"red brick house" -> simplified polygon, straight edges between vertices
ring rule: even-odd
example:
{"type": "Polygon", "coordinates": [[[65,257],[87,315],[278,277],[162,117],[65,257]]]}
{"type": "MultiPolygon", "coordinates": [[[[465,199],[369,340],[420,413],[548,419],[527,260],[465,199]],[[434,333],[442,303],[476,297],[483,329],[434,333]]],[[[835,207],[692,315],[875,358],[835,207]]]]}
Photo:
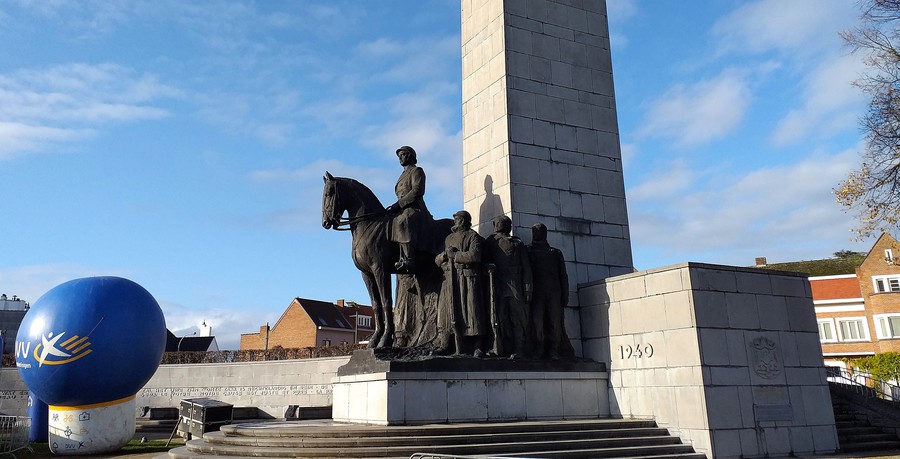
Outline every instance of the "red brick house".
{"type": "Polygon", "coordinates": [[[853,274],[810,277],[810,281],[821,341],[826,364],[836,366],[845,366],[837,359],[858,357],[891,351],[900,352],[900,257],[900,243],[890,235],[885,233],[876,242],[853,274]]]}
{"type": "Polygon", "coordinates": [[[267,324],[260,326],[258,333],[241,334],[240,350],[283,348],[299,348],[338,345],[363,341],[372,334],[372,307],[340,300],[336,303],[325,302],[297,297],[291,302],[276,323],[271,326],[267,324]]]}

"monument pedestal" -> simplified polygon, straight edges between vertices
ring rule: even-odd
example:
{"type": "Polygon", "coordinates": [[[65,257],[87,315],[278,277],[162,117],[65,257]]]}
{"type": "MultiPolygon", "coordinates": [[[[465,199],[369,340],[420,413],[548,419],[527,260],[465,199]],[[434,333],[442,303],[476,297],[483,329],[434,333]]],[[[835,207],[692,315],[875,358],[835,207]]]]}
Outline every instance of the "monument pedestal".
{"type": "Polygon", "coordinates": [[[501,359],[478,359],[467,357],[438,357],[417,361],[379,360],[371,349],[355,352],[348,364],[340,368],[333,382],[333,421],[340,422],[387,425],[410,425],[440,423],[592,419],[609,417],[608,376],[604,363],[583,361],[513,361],[501,359]]]}

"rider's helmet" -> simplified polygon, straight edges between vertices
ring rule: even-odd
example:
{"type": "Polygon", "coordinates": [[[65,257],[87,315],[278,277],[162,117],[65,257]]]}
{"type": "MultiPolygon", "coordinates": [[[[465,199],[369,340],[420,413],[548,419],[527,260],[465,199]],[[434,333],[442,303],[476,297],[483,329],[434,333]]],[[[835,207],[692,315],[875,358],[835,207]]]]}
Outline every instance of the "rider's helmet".
{"type": "Polygon", "coordinates": [[[411,157],[411,164],[416,164],[417,162],[417,154],[415,150],[410,146],[402,146],[396,150],[396,154],[398,154],[398,157],[401,151],[405,151],[409,153],[411,157]]]}

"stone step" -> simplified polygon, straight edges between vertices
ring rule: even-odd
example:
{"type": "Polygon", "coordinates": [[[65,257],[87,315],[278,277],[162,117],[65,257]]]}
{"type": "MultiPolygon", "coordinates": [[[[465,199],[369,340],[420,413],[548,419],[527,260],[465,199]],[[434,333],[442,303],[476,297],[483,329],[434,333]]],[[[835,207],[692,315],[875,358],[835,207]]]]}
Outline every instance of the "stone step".
{"type": "Polygon", "coordinates": [[[856,452],[870,452],[891,450],[895,451],[900,449],[900,441],[895,434],[886,432],[877,426],[885,424],[876,416],[871,417],[866,415],[862,403],[859,399],[848,396],[848,392],[836,389],[835,385],[831,384],[832,403],[841,453],[856,452]]]}
{"type": "Polygon", "coordinates": [[[864,428],[872,427],[872,424],[867,420],[857,420],[853,421],[835,421],[835,427],[839,430],[843,429],[864,428]]]}
{"type": "Polygon", "coordinates": [[[655,455],[631,456],[617,458],[620,459],[706,459],[706,455],[699,453],[675,453],[677,454],[655,455]]]}
{"type": "Polygon", "coordinates": [[[638,452],[636,448],[626,449],[621,448],[613,449],[593,450],[587,449],[583,450],[528,452],[517,454],[494,455],[497,457],[540,458],[581,459],[604,458],[630,459],[706,459],[705,454],[694,453],[691,447],[687,447],[678,452],[670,450],[667,452],[660,450],[638,452]],[[640,454],[636,456],[630,454],[640,454]]]}
{"type": "Polygon", "coordinates": [[[573,458],[601,458],[605,457],[657,459],[700,459],[704,457],[650,420],[597,419],[572,421],[541,421],[493,423],[443,424],[412,426],[381,426],[335,423],[329,420],[264,422],[223,426],[220,431],[207,433],[200,439],[195,439],[157,459],[230,459],[256,457],[287,458],[407,458],[416,453],[486,457],[573,458]]]}
{"type": "MultiPolygon", "coordinates": [[[[636,447],[566,450],[525,451],[502,454],[492,454],[491,457],[514,457],[543,458],[576,459],[603,458],[636,459],[704,459],[705,455],[693,452],[692,448],[686,445],[666,445],[662,446],[640,446],[636,447]]],[[[155,457],[154,459],[250,459],[264,457],[273,457],[264,455],[265,450],[257,449],[252,455],[218,455],[212,456],[207,453],[192,451],[185,447],[181,447],[170,450],[167,454],[155,457]]],[[[363,456],[353,455],[348,452],[335,455],[301,456],[322,459],[377,457],[381,459],[407,459],[414,453],[392,456],[386,450],[384,454],[363,456]]],[[[467,452],[458,452],[457,455],[471,455],[467,452]]],[[[441,452],[427,451],[439,456],[441,452]]]]}
{"type": "MultiPolygon", "coordinates": [[[[398,442],[398,436],[316,437],[259,437],[227,435],[220,431],[205,433],[202,440],[206,443],[232,445],[266,447],[332,447],[391,446],[398,442]]],[[[506,432],[504,433],[472,433],[462,434],[458,433],[439,435],[410,435],[402,438],[403,444],[414,445],[440,445],[474,443],[509,443],[527,441],[535,437],[536,432],[506,432]]],[[[588,429],[572,430],[556,430],[536,433],[543,439],[560,441],[565,440],[646,437],[669,437],[667,429],[655,428],[588,429]]]]}
{"type": "Polygon", "coordinates": [[[848,452],[873,451],[891,451],[896,452],[900,447],[900,441],[895,440],[891,441],[866,442],[860,443],[840,443],[840,451],[845,453],[848,452]]]}
{"type": "Polygon", "coordinates": [[[673,437],[581,438],[583,439],[563,440],[547,439],[543,436],[539,439],[524,439],[513,442],[495,442],[475,443],[479,438],[452,444],[430,444],[423,442],[416,444],[408,444],[405,438],[393,445],[365,446],[357,446],[347,445],[331,447],[290,447],[250,446],[219,444],[209,443],[202,440],[190,440],[184,446],[191,452],[215,455],[282,457],[374,457],[411,455],[418,452],[476,455],[520,454],[550,451],[563,451],[620,449],[656,447],[672,447],[671,452],[692,452],[691,448],[681,444],[680,439],[673,437]]]}
{"type": "Polygon", "coordinates": [[[839,429],[837,429],[839,437],[843,436],[848,437],[856,435],[864,435],[874,433],[884,433],[880,428],[872,426],[855,426],[839,429]]]}
{"type": "Polygon", "coordinates": [[[864,415],[854,411],[843,413],[835,413],[835,422],[848,421],[866,421],[867,417],[864,415]]]}
{"type": "Polygon", "coordinates": [[[629,429],[638,428],[656,428],[656,423],[651,420],[611,419],[594,419],[571,421],[531,421],[500,423],[471,423],[435,424],[416,426],[384,426],[336,423],[329,421],[293,421],[232,424],[220,427],[220,431],[229,436],[276,437],[294,437],[298,438],[325,437],[337,438],[342,437],[360,437],[371,436],[378,437],[403,436],[473,435],[483,433],[542,432],[561,430],[629,429]]]}
{"type": "Polygon", "coordinates": [[[882,432],[880,431],[875,431],[871,432],[846,435],[839,433],[839,444],[887,441],[899,441],[896,435],[882,432]]]}

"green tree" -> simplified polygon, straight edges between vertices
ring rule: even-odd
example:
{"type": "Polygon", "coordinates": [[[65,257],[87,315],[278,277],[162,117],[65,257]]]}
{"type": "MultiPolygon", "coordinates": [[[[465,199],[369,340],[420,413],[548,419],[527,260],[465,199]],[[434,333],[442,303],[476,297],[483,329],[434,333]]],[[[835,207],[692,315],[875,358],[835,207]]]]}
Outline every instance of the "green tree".
{"type": "Polygon", "coordinates": [[[845,249],[833,253],[833,257],[843,259],[853,257],[865,257],[866,253],[862,252],[858,252],[845,249]]]}
{"type": "Polygon", "coordinates": [[[835,191],[837,201],[847,209],[857,211],[861,226],[854,230],[861,239],[880,231],[898,228],[900,205],[900,48],[900,0],[862,0],[863,9],[860,26],[841,35],[855,53],[861,54],[868,69],[867,73],[854,83],[870,97],[868,110],[861,120],[865,141],[862,164],[859,170],[851,172],[835,191]]]}
{"type": "Polygon", "coordinates": [[[877,378],[886,381],[895,380],[900,381],[900,354],[893,352],[887,352],[852,360],[852,364],[870,373],[877,378]]]}

